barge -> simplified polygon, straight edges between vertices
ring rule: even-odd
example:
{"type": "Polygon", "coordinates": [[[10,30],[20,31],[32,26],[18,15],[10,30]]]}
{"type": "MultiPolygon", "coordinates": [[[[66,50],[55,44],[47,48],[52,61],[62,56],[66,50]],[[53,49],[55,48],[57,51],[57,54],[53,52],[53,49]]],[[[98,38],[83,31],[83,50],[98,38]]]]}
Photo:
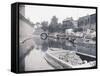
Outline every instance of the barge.
{"type": "Polygon", "coordinates": [[[46,52],[44,57],[47,62],[52,66],[57,69],[61,69],[76,68],[84,68],[95,67],[96,65],[96,57],[94,56],[79,52],[75,51],[67,50],[56,48],[49,48],[47,52],[46,52]],[[77,61],[75,61],[75,57],[72,58],[74,59],[70,59],[70,57],[68,62],[68,56],[66,55],[69,55],[69,57],[76,56],[77,61]],[[65,60],[64,58],[65,56],[65,60]]]}

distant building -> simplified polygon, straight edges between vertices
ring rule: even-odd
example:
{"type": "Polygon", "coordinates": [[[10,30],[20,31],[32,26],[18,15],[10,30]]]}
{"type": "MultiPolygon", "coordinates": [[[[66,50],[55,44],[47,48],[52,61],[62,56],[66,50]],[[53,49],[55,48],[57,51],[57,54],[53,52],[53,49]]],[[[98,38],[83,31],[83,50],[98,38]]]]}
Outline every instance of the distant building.
{"type": "Polygon", "coordinates": [[[70,18],[68,18],[64,20],[63,21],[63,30],[74,28],[74,23],[73,23],[74,21],[71,16],[70,18]]]}
{"type": "Polygon", "coordinates": [[[85,29],[90,28],[90,16],[88,14],[87,16],[81,17],[79,18],[78,23],[78,27],[84,29],[82,30],[87,30],[85,29]]]}
{"type": "Polygon", "coordinates": [[[90,22],[91,24],[90,28],[96,30],[96,14],[92,14],[91,16],[90,14],[90,22]]]}
{"type": "Polygon", "coordinates": [[[81,16],[78,20],[78,27],[84,29],[82,30],[91,29],[95,30],[96,24],[96,14],[91,14],[93,15],[89,15],[82,17],[81,16]]]}
{"type": "Polygon", "coordinates": [[[74,20],[73,22],[74,28],[78,28],[78,24],[77,20],[74,20]]]}

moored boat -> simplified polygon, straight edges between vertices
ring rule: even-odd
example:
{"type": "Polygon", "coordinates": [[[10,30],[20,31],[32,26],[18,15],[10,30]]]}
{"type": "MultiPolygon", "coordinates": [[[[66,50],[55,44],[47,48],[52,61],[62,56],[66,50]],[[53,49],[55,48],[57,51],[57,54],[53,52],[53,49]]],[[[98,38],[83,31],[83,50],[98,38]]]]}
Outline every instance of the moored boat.
{"type": "Polygon", "coordinates": [[[96,58],[97,57],[90,55],[86,54],[74,51],[60,49],[58,48],[52,48],[48,49],[48,50],[45,55],[44,57],[48,63],[57,69],[61,69],[74,68],[83,68],[92,67],[96,66],[96,60],[95,62],[96,58]]]}

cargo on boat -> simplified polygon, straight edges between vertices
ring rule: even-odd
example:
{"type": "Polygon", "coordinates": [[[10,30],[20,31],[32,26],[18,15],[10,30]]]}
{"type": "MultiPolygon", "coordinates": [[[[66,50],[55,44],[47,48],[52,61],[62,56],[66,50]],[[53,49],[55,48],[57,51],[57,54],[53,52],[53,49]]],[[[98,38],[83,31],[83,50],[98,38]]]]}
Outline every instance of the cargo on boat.
{"type": "Polygon", "coordinates": [[[52,48],[48,49],[48,50],[45,55],[44,57],[48,63],[57,69],[61,69],[74,68],[85,68],[92,67],[96,66],[96,57],[94,56],[83,53],[78,52],[69,50],[65,50],[56,48],[52,48]]]}

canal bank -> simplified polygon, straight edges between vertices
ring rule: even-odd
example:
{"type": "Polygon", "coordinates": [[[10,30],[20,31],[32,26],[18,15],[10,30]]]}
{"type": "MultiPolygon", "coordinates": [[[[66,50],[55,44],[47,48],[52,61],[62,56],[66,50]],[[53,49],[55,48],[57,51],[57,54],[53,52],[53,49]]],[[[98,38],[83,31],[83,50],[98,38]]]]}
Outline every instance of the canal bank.
{"type": "Polygon", "coordinates": [[[51,65],[50,66],[44,58],[44,53],[40,50],[34,49],[29,53],[30,54],[26,56],[25,61],[25,71],[29,71],[40,70],[53,70],[54,69],[51,65]]]}

